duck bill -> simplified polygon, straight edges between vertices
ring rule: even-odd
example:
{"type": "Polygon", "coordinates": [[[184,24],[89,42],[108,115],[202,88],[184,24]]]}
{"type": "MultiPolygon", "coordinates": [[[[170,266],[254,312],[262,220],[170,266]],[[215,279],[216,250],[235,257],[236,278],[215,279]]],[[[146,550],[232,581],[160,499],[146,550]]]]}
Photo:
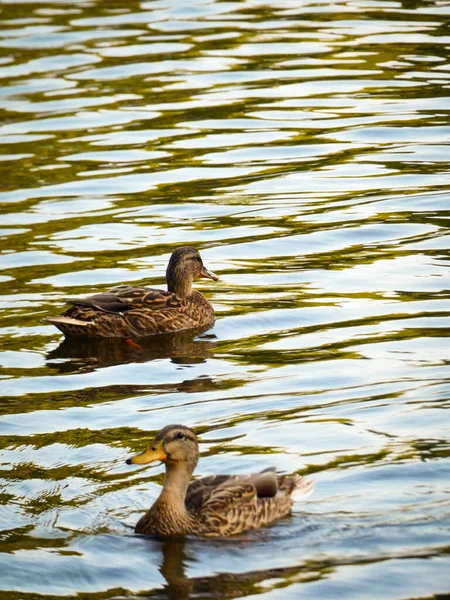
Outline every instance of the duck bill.
{"type": "Polygon", "coordinates": [[[164,461],[167,459],[167,455],[163,448],[162,440],[157,446],[154,445],[148,448],[143,452],[134,456],[127,460],[127,464],[136,464],[140,465],[147,464],[157,461],[164,461]]]}
{"type": "Polygon", "coordinates": [[[202,278],[206,278],[211,279],[215,281],[219,280],[219,278],[216,274],[211,271],[207,269],[203,266],[202,271],[201,271],[199,276],[202,278]]]}

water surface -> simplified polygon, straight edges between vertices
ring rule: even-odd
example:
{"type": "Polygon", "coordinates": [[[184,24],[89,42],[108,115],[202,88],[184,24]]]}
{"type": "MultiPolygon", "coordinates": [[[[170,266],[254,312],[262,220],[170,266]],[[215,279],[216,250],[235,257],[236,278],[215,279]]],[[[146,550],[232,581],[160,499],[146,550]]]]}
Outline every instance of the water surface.
{"type": "Polygon", "coordinates": [[[450,517],[449,370],[449,119],[450,39],[448,3],[419,0],[258,1],[222,2],[215,0],[129,2],[4,0],[0,1],[1,153],[0,233],[1,553],[0,599],[214,598],[260,597],[272,600],[296,598],[394,599],[434,598],[450,592],[449,529],[450,517]],[[159,493],[163,467],[131,468],[124,461],[162,427],[176,421],[194,427],[199,436],[202,455],[197,474],[252,471],[269,466],[314,477],[317,489],[286,518],[271,527],[229,540],[182,540],[165,542],[134,535],[133,524],[159,493]],[[189,332],[147,340],[140,350],[119,341],[88,343],[66,341],[42,318],[64,310],[64,297],[92,293],[123,282],[163,287],[165,267],[174,247],[193,244],[221,281],[196,284],[214,304],[218,319],[213,329],[200,335],[189,332]]]}

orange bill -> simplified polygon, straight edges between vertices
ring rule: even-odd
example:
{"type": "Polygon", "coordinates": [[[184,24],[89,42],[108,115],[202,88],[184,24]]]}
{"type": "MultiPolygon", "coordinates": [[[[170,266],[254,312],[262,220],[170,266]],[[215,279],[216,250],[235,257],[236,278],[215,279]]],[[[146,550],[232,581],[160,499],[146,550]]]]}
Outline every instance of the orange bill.
{"type": "Polygon", "coordinates": [[[157,445],[153,445],[146,449],[145,451],[130,458],[125,462],[128,464],[148,464],[157,461],[163,461],[167,459],[167,455],[163,448],[162,440],[157,445]]]}

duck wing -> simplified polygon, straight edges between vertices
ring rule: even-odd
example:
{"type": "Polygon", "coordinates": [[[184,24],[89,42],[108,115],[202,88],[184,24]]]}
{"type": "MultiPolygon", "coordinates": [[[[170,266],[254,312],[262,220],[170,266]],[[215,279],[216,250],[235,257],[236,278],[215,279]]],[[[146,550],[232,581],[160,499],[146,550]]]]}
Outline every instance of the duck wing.
{"type": "Polygon", "coordinates": [[[228,488],[231,484],[236,485],[253,485],[255,494],[259,498],[265,498],[274,497],[278,491],[278,478],[274,467],[270,467],[260,472],[252,475],[214,475],[201,478],[191,483],[187,491],[186,502],[187,506],[191,508],[200,509],[207,501],[213,497],[218,497],[222,489],[228,488]]]}
{"type": "Polygon", "coordinates": [[[132,308],[131,303],[111,293],[105,292],[107,293],[102,293],[83,298],[67,298],[66,302],[75,306],[86,307],[94,309],[97,309],[106,313],[122,313],[132,308]]]}
{"type": "Polygon", "coordinates": [[[261,519],[261,507],[258,503],[264,503],[265,499],[258,500],[255,486],[250,483],[246,483],[238,479],[230,478],[229,480],[215,487],[200,509],[200,522],[198,527],[200,535],[209,536],[227,536],[236,535],[247,530],[264,524],[264,519],[261,519]]]}
{"type": "Polygon", "coordinates": [[[235,535],[247,530],[260,527],[288,514],[291,509],[294,500],[291,495],[302,483],[304,479],[297,475],[286,475],[278,476],[272,467],[259,473],[248,476],[211,476],[193,482],[189,489],[186,503],[188,510],[194,510],[200,517],[198,527],[198,534],[206,536],[226,536],[235,535]]]}
{"type": "Polygon", "coordinates": [[[123,313],[132,309],[144,309],[154,311],[162,310],[166,308],[180,308],[185,302],[175,294],[161,290],[150,288],[141,288],[125,285],[113,288],[104,293],[95,294],[84,298],[67,298],[66,302],[75,306],[96,309],[102,312],[109,313],[123,313]]]}
{"type": "Polygon", "coordinates": [[[188,488],[185,502],[188,509],[197,511],[201,510],[204,504],[210,497],[218,487],[234,479],[233,475],[213,475],[201,478],[192,482],[188,488]]]}

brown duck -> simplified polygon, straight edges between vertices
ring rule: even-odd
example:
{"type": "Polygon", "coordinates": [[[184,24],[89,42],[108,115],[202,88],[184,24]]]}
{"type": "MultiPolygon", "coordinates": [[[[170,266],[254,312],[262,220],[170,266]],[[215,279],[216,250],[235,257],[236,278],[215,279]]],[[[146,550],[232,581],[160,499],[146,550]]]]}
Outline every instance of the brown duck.
{"type": "Polygon", "coordinates": [[[127,464],[145,464],[157,461],[165,461],[166,471],[162,492],[156,501],[138,522],[135,528],[136,533],[164,536],[175,536],[191,534],[201,536],[232,536],[248,530],[266,525],[290,513],[294,499],[311,491],[314,486],[314,482],[297,475],[279,475],[271,468],[256,474],[247,476],[237,475],[215,475],[202,478],[191,482],[191,477],[199,459],[198,442],[194,431],[182,425],[170,425],[163,428],[146,451],[127,460],[127,464]]]}
{"type": "Polygon", "coordinates": [[[171,256],[166,273],[167,291],[151,288],[122,285],[113,288],[104,293],[97,294],[84,298],[68,298],[67,303],[74,305],[62,315],[47,317],[47,321],[53,324],[67,336],[95,337],[100,338],[111,337],[128,338],[158,334],[194,328],[204,328],[213,325],[215,319],[213,307],[199,291],[192,289],[193,279],[201,277],[218,280],[217,276],[205,267],[198,251],[194,248],[185,246],[176,249],[171,256]]]}

